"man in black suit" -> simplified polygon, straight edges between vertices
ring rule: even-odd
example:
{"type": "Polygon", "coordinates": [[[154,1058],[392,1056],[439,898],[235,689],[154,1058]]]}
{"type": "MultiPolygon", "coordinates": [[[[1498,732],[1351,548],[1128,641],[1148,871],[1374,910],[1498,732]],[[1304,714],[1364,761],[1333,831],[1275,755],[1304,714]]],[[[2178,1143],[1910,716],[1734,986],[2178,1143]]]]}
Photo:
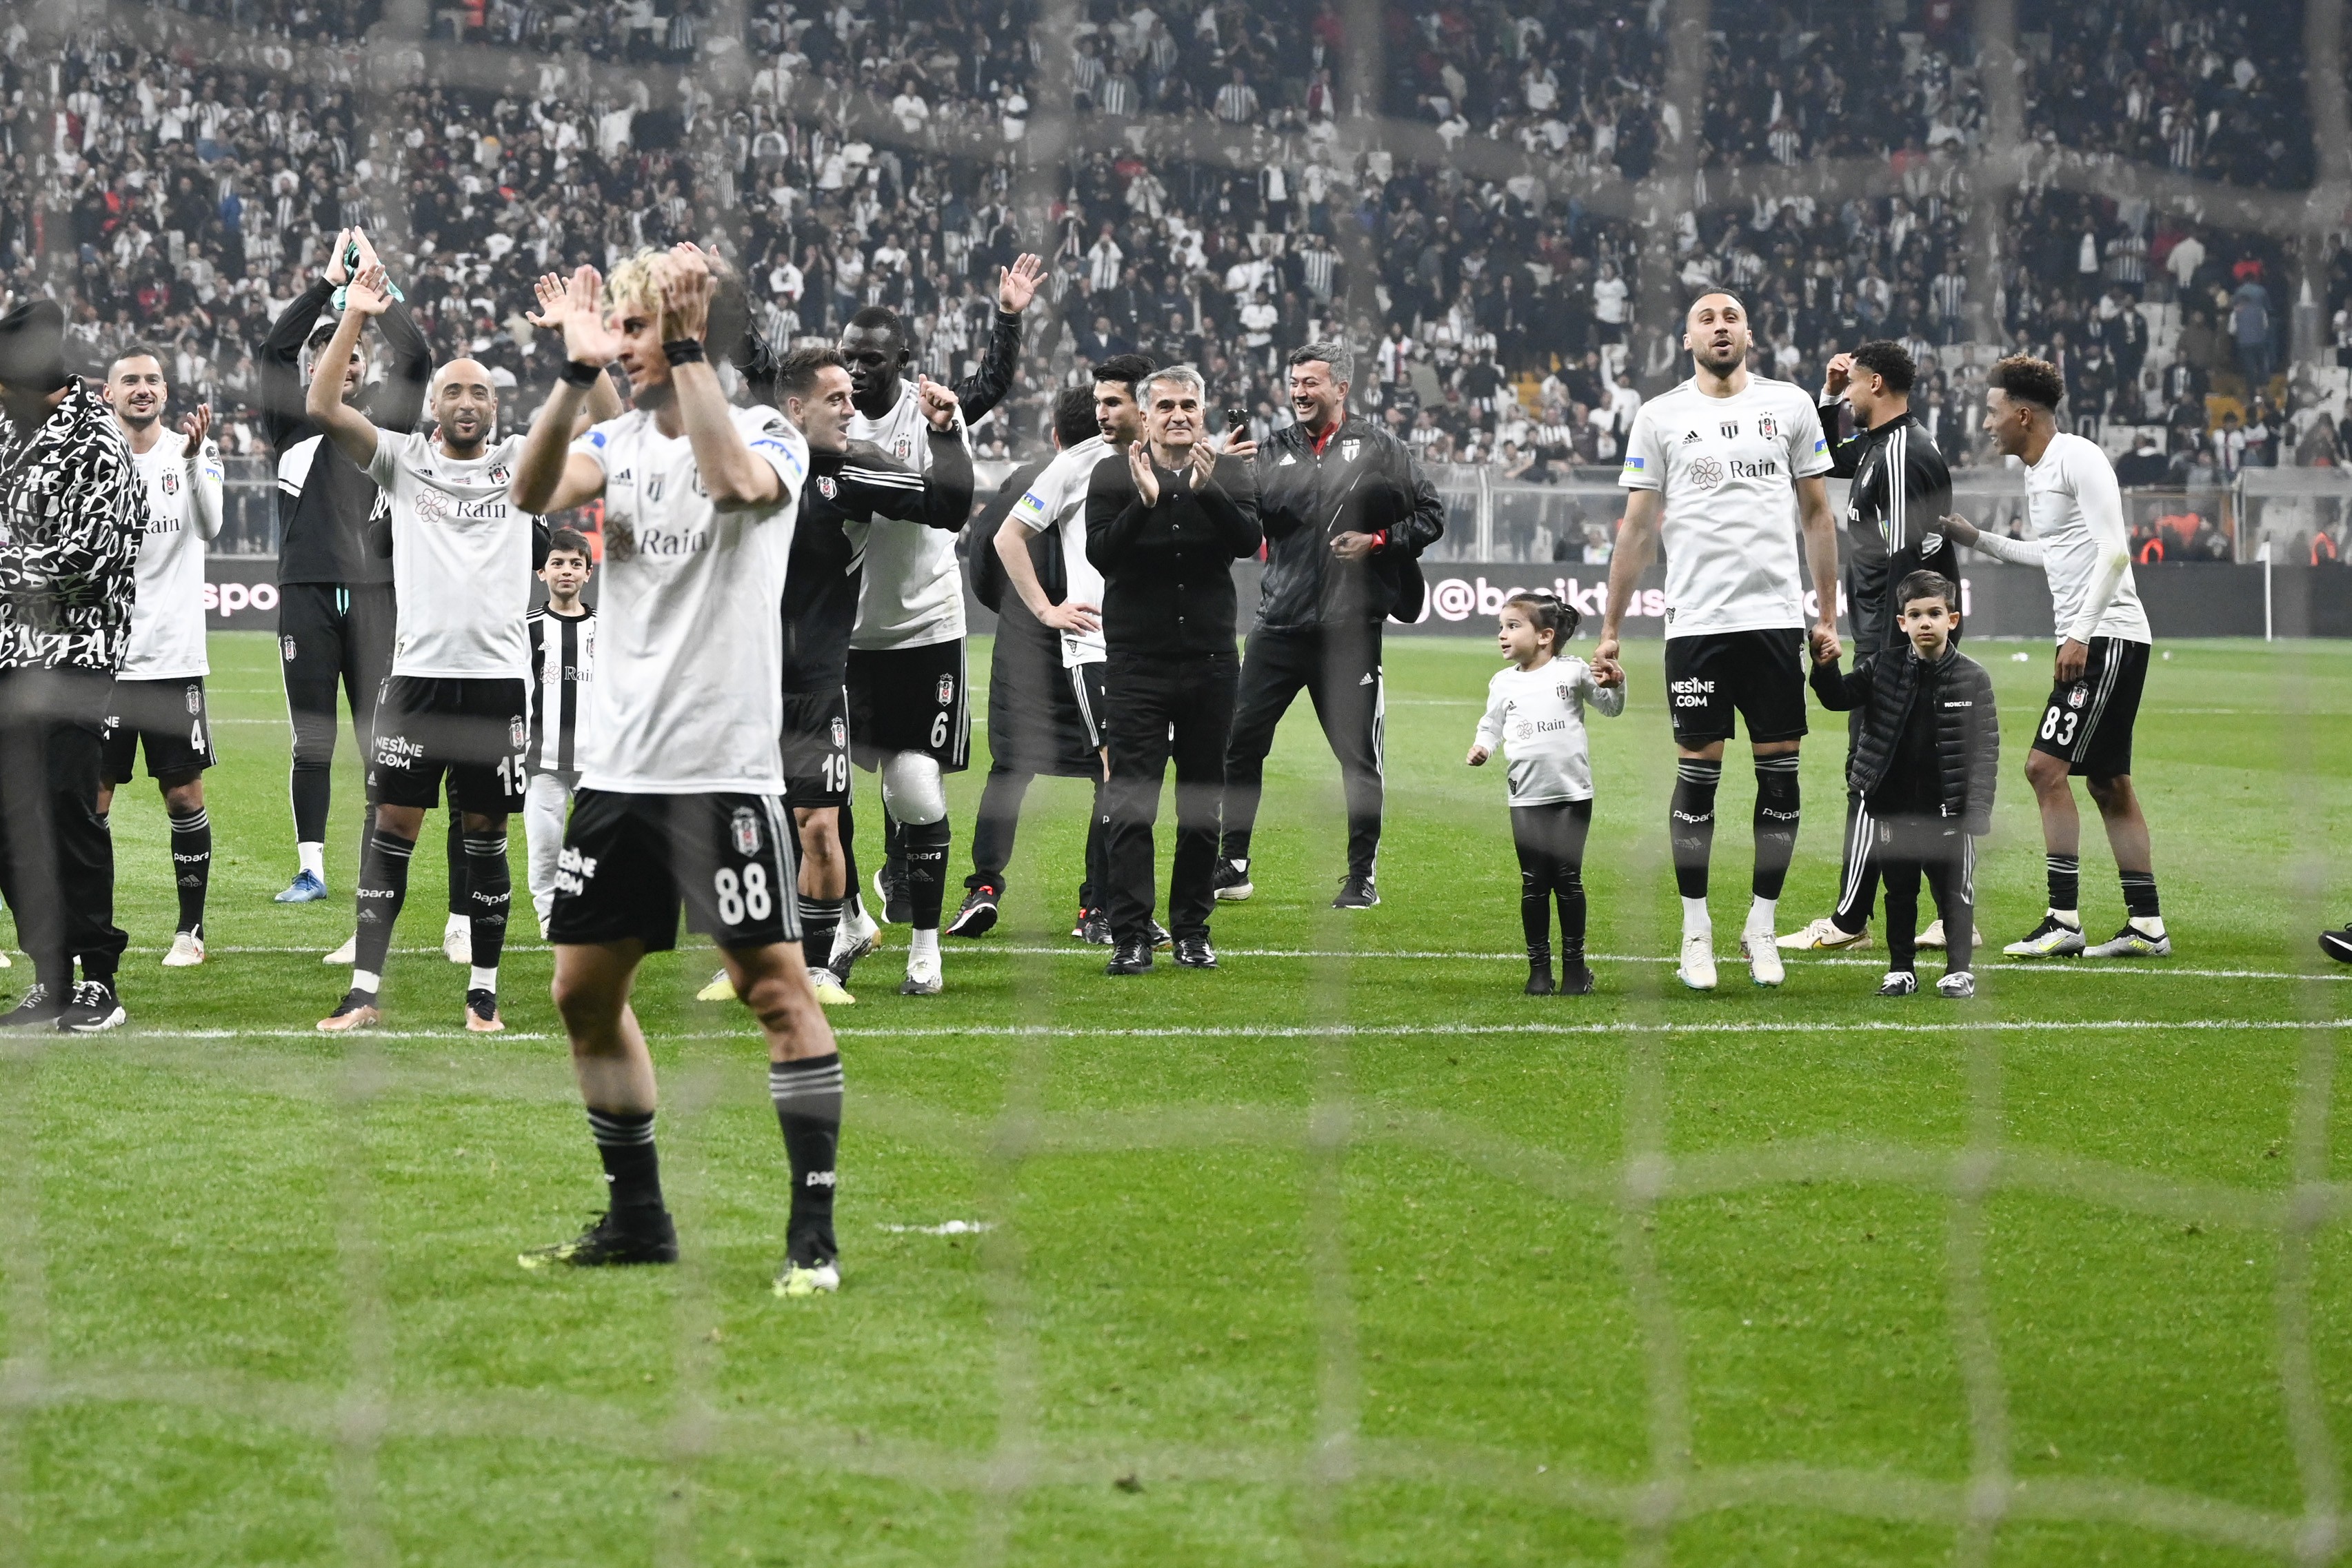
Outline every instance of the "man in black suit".
{"type": "Polygon", "coordinates": [[[1138,386],[1145,414],[1145,439],[1129,447],[1125,462],[1102,461],[1093,472],[1086,506],[1087,559],[1105,577],[1101,618],[1107,648],[1105,699],[1109,774],[1105,793],[1109,910],[1115,951],[1107,973],[1135,976],[1153,967],[1154,828],[1162,778],[1172,755],[1177,776],[1177,837],[1168,904],[1178,964],[1201,970],[1217,967],[1209,931],[1225,743],[1232,725],[1240,662],[1234,651],[1237,604],[1231,563],[1255,554],[1262,540],[1249,443],[1228,430],[1221,451],[1205,433],[1204,383],[1191,366],[1159,371],[1138,386]]]}

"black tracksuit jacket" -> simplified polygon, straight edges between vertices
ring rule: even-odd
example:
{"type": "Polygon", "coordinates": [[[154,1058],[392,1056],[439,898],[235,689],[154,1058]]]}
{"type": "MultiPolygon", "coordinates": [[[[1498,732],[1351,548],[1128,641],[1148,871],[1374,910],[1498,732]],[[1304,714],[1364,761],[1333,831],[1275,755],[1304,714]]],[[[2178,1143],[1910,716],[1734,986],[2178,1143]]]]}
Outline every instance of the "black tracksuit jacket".
{"type": "Polygon", "coordinates": [[[1276,433],[1260,448],[1255,460],[1259,513],[1267,550],[1255,623],[1260,629],[1284,632],[1332,624],[1378,624],[1394,610],[1408,618],[1419,613],[1422,588],[1416,558],[1444,534],[1444,504],[1406,445],[1372,422],[1348,416],[1318,452],[1306,426],[1297,423],[1276,433]],[[1378,533],[1386,530],[1388,542],[1364,561],[1342,562],[1331,553],[1330,540],[1342,531],[1378,533]]]}
{"type": "MultiPolygon", "coordinates": [[[[1846,594],[1857,658],[1907,646],[1898,623],[1899,607],[1887,602],[1894,588],[1909,572],[1927,566],[1948,571],[1952,557],[1945,544],[1940,520],[1952,507],[1952,483],[1947,461],[1919,421],[1907,413],[1832,446],[1832,475],[1848,479],[1846,594]]],[[[1825,431],[1838,429],[1838,405],[1831,403],[1819,408],[1825,431]]]]}

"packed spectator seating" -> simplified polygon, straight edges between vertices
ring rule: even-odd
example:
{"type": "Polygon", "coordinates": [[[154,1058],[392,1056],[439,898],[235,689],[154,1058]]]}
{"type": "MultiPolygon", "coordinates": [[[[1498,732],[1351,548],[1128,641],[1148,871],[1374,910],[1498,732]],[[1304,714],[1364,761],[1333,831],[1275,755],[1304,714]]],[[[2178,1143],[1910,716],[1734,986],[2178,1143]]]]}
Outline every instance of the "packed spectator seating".
{"type": "Polygon", "coordinates": [[[996,268],[1025,248],[1049,255],[1051,308],[1034,312],[1020,388],[984,434],[1001,453],[1035,447],[1052,391],[1129,348],[1202,365],[1214,399],[1282,424],[1281,350],[1330,330],[1352,336],[1360,394],[1433,461],[1486,465],[1496,480],[1530,484],[1612,461],[1639,402],[1679,377],[1679,306],[1705,287],[1734,288],[1751,304],[1762,370],[1814,385],[1827,354],[1874,336],[1906,341],[1927,372],[1915,404],[1956,465],[1974,459],[1980,370],[1996,353],[2029,348],[2061,365],[2072,419],[2154,483],[2222,482],[2246,464],[2338,464],[2352,348],[2352,266],[2338,236],[2308,278],[2292,242],[2221,227],[2080,174],[2119,163],[2248,188],[2294,191],[2314,178],[2309,117],[2293,112],[2302,21],[2294,5],[2231,10],[2146,0],[2045,7],[2022,20],[2023,155],[2016,185],[1979,197],[1977,152],[1993,132],[1967,9],[1948,0],[1713,7],[1703,112],[1690,116],[1668,94],[1670,5],[1550,0],[1384,5],[1376,104],[1349,98],[1351,41],[1336,0],[1304,10],[1181,0],[1083,0],[1071,36],[1046,36],[1036,0],[752,0],[739,12],[698,1],[186,0],[181,6],[118,6],[58,46],[19,11],[1,25],[11,178],[0,191],[0,263],[12,287],[65,298],[87,358],[135,337],[163,345],[177,393],[220,408],[226,449],[256,454],[254,345],[341,227],[367,226],[440,354],[473,353],[533,404],[555,361],[524,320],[534,274],[690,237],[740,267],[772,340],[830,334],[861,304],[889,303],[912,321],[927,371],[959,374],[984,343],[996,268]],[[1048,98],[1066,89],[1073,112],[1066,161],[1034,159],[1048,98]],[[1998,257],[1972,249],[1972,202],[1999,198],[1998,257]],[[1671,211],[1651,198],[1679,168],[1699,197],[1671,211]]]}

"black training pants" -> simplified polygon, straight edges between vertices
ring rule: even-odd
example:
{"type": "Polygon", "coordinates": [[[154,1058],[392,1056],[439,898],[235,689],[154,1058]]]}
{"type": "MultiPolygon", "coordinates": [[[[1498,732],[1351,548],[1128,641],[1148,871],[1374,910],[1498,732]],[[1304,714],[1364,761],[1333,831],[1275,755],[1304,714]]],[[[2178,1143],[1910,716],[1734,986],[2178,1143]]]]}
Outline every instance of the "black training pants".
{"type": "MultiPolygon", "coordinates": [[[[1002,894],[1006,887],[1005,870],[1014,848],[1021,807],[1034,773],[1011,769],[1001,761],[993,763],[987,775],[976,817],[971,844],[973,871],[964,881],[967,890],[986,886],[1002,894]]],[[[1104,783],[1098,779],[1087,843],[1086,874],[1078,896],[1082,910],[1097,907],[1102,899],[1105,878],[1099,861],[1104,831],[1101,820],[1104,783]]]]}
{"type": "Polygon", "coordinates": [[[1302,689],[1307,691],[1340,768],[1349,827],[1348,863],[1350,876],[1373,876],[1381,823],[1384,695],[1381,669],[1381,629],[1379,624],[1350,623],[1293,630],[1254,629],[1246,640],[1232,734],[1225,754],[1222,856],[1246,860],[1263,788],[1264,764],[1282,717],[1302,689]]]}
{"type": "Polygon", "coordinates": [[[1204,654],[1149,660],[1113,652],[1107,666],[1105,696],[1110,775],[1103,794],[1108,826],[1105,855],[1109,883],[1105,900],[1118,942],[1149,942],[1154,906],[1155,868],[1154,829],[1163,777],[1172,757],[1176,777],[1176,839],[1169,894],[1169,924],[1174,936],[1206,935],[1213,903],[1213,879],[1217,848],[1218,805],[1239,677],[1239,661],[1229,654],[1204,654]]]}
{"type": "Polygon", "coordinates": [[[0,889],[17,921],[19,944],[34,962],[36,977],[61,999],[70,989],[73,958],[81,957],[85,978],[112,982],[128,939],[113,920],[114,868],[110,833],[96,809],[102,759],[101,726],[111,686],[110,677],[88,671],[26,669],[0,672],[0,889]]]}
{"type": "Polygon", "coordinates": [[[1973,968],[1973,840],[1968,834],[1933,825],[1877,824],[1871,860],[1884,883],[1890,972],[1910,972],[1915,968],[1919,884],[1924,877],[1944,926],[1947,943],[1947,973],[1967,973],[1973,968]]]}
{"type": "Polygon", "coordinates": [[[364,766],[372,738],[373,718],[382,686],[390,674],[396,630],[395,597],[392,584],[282,584],[279,593],[279,646],[294,742],[290,788],[298,842],[325,842],[330,812],[331,768],[339,728],[338,690],[347,699],[364,766]]]}

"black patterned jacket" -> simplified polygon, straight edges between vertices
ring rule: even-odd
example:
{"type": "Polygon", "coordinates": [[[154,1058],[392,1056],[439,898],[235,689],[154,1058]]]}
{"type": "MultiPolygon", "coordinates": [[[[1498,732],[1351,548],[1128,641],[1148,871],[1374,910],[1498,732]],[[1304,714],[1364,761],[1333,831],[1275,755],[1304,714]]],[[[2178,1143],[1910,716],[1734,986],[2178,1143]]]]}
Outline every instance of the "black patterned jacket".
{"type": "Polygon", "coordinates": [[[26,432],[0,412],[0,669],[65,668],[113,673],[122,661],[133,606],[137,555],[149,523],[147,494],[126,440],[106,405],[79,380],[42,424],[26,432]]]}

